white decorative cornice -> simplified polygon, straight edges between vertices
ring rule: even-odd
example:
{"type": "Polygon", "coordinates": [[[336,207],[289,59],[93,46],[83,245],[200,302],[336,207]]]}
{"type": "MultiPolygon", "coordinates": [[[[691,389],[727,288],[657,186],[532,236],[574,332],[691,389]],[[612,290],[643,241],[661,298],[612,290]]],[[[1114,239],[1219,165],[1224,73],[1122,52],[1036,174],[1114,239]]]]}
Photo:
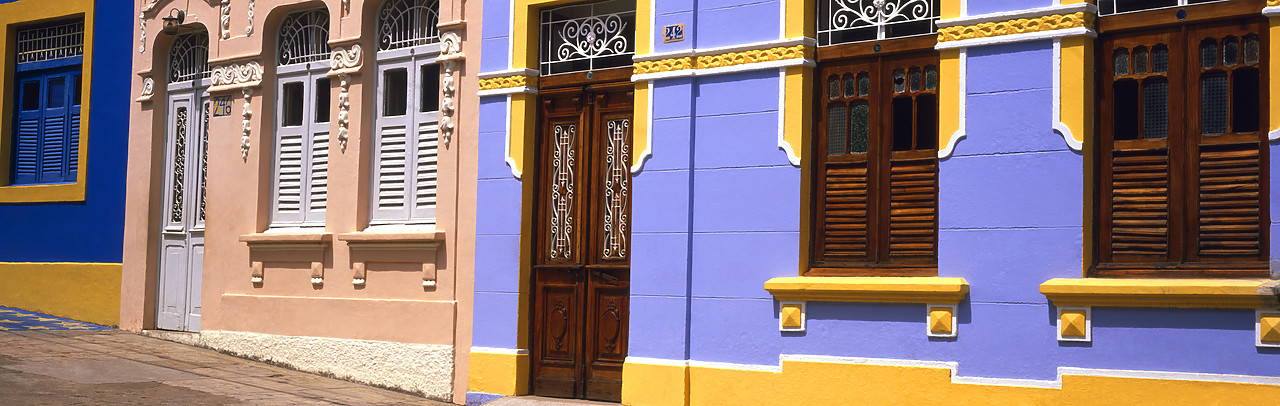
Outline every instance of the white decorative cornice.
{"type": "Polygon", "coordinates": [[[1055,39],[1078,36],[1097,37],[1097,32],[1091,28],[1083,27],[1005,35],[952,41],[940,42],[935,46],[935,50],[942,50],[964,48],[980,46],[1000,45],[1031,41],[1055,39]]]}
{"type": "Polygon", "coordinates": [[[208,91],[212,93],[221,91],[232,90],[244,87],[255,87],[260,85],[263,77],[264,70],[262,64],[257,61],[249,61],[242,63],[230,63],[225,65],[215,66],[212,70],[212,86],[208,91]]]}
{"type": "Polygon", "coordinates": [[[1262,14],[1267,17],[1275,17],[1280,16],[1280,6],[1267,6],[1262,9],[1262,14]]]}
{"type": "Polygon", "coordinates": [[[349,48],[337,47],[333,48],[330,59],[331,69],[330,75],[352,74],[357,73],[362,65],[363,53],[361,45],[357,44],[353,44],[349,48]]]}
{"type": "Polygon", "coordinates": [[[154,93],[154,80],[148,76],[143,78],[142,87],[141,86],[140,96],[134,101],[141,102],[146,102],[150,101],[154,93]]]}
{"type": "Polygon", "coordinates": [[[1039,17],[1061,14],[1083,12],[1096,15],[1098,10],[1096,5],[1087,3],[1075,3],[1077,4],[1059,5],[1021,10],[1009,12],[1002,12],[937,20],[937,28],[971,25],[990,22],[995,22],[1019,19],[1039,17]]]}

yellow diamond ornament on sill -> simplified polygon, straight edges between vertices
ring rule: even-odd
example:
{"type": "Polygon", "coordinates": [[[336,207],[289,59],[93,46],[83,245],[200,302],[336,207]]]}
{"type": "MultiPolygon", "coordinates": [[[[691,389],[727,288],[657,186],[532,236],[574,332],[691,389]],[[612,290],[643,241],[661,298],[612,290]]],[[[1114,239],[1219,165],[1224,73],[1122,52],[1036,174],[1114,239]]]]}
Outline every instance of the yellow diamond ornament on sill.
{"type": "Polygon", "coordinates": [[[1260,341],[1269,344],[1280,344],[1280,313],[1262,313],[1260,316],[1260,341]]]}
{"type": "Polygon", "coordinates": [[[1084,310],[1065,310],[1061,312],[1060,326],[1062,338],[1083,338],[1087,336],[1087,329],[1086,322],[1087,318],[1084,310]]]}
{"type": "Polygon", "coordinates": [[[791,302],[785,302],[780,304],[780,331],[804,331],[805,327],[804,312],[804,307],[803,303],[791,302]]]}
{"type": "Polygon", "coordinates": [[[951,335],[954,327],[952,323],[953,319],[952,314],[952,309],[948,307],[930,307],[929,324],[930,332],[935,335],[951,335]]]}

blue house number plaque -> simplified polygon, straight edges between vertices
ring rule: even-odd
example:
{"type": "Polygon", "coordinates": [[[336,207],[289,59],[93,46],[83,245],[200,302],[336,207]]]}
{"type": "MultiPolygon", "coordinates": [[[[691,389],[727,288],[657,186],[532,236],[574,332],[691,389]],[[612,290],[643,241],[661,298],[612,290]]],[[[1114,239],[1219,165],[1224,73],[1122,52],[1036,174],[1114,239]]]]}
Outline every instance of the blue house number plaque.
{"type": "Polygon", "coordinates": [[[232,96],[229,95],[225,96],[217,96],[212,98],[212,116],[217,117],[231,115],[232,101],[232,96]]]}
{"type": "Polygon", "coordinates": [[[669,25],[664,27],[664,43],[678,42],[684,40],[684,23],[679,24],[669,25]]]}

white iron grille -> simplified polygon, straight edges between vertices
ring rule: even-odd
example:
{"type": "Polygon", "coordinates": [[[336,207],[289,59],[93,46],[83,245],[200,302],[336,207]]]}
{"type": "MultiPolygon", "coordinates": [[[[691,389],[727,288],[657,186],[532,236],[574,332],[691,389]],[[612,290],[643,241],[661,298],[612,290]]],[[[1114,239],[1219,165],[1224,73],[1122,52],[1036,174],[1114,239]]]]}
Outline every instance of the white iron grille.
{"type": "Polygon", "coordinates": [[[431,44],[439,42],[438,17],[438,1],[426,0],[389,0],[383,4],[379,14],[379,50],[387,50],[405,48],[421,45],[431,44]]]}
{"type": "Polygon", "coordinates": [[[177,37],[171,47],[169,56],[170,64],[170,83],[208,78],[212,75],[208,63],[208,34],[202,31],[198,31],[177,37]]]}
{"type": "Polygon", "coordinates": [[[298,12],[287,16],[281,26],[279,37],[279,59],[278,64],[282,66],[310,62],[329,60],[331,50],[328,44],[328,36],[329,16],[324,8],[298,12]]]}
{"type": "Polygon", "coordinates": [[[19,30],[17,34],[17,63],[39,62],[74,57],[83,55],[84,24],[81,20],[74,22],[65,22],[19,30]]]}
{"type": "Polygon", "coordinates": [[[611,0],[602,2],[574,5],[545,10],[541,13],[540,64],[541,75],[554,74],[627,66],[631,66],[634,53],[635,21],[635,2],[628,0],[611,0]]]}
{"type": "Polygon", "coordinates": [[[939,17],[939,7],[938,0],[819,0],[818,5],[818,41],[820,46],[931,34],[936,33],[936,21],[939,17]]]}

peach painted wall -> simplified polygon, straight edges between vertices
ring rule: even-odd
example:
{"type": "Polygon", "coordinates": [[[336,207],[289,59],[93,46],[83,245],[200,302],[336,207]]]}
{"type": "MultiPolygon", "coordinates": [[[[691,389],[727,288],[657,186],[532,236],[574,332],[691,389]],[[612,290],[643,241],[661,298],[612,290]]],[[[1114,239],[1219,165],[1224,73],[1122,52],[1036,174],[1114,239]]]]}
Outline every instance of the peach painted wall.
{"type": "MultiPolygon", "coordinates": [[[[202,329],[449,345],[455,346],[455,402],[465,399],[468,351],[471,339],[476,171],[477,79],[481,14],[479,1],[440,0],[440,23],[465,22],[461,27],[449,26],[461,34],[464,60],[456,66],[456,129],[449,144],[440,142],[436,231],[443,231],[443,239],[435,249],[389,250],[352,249],[340,236],[363,231],[368,224],[372,166],[376,15],[380,1],[352,1],[348,10],[341,0],[313,1],[255,0],[252,33],[247,35],[249,0],[231,0],[229,39],[222,39],[219,0],[183,2],[160,0],[144,14],[145,29],[135,25],[135,41],[133,94],[141,99],[145,77],[154,80],[154,95],[133,104],[130,128],[124,263],[120,327],[132,331],[155,328],[158,243],[163,198],[167,57],[172,35],[161,34],[161,19],[172,8],[187,7],[183,30],[208,30],[210,67],[258,61],[264,68],[261,84],[252,87],[248,156],[241,156],[243,94],[238,87],[220,91],[216,85],[210,96],[232,95],[232,115],[210,118],[202,302],[202,329]],[[345,151],[337,147],[339,79],[331,76],[331,143],[325,232],[334,234],[333,242],[321,252],[294,249],[252,250],[240,237],[266,231],[270,220],[276,91],[275,52],[279,22],[291,11],[326,6],[330,17],[330,46],[348,48],[359,43],[364,51],[360,68],[350,76],[349,140],[345,151]],[[355,260],[369,261],[366,285],[352,285],[355,260]],[[437,286],[422,287],[422,263],[436,264],[437,286]],[[311,284],[311,261],[323,263],[324,284],[311,284]],[[251,283],[253,262],[263,263],[263,282],[251,283]]],[[[153,1],[140,0],[142,11],[153,1]]]]}

